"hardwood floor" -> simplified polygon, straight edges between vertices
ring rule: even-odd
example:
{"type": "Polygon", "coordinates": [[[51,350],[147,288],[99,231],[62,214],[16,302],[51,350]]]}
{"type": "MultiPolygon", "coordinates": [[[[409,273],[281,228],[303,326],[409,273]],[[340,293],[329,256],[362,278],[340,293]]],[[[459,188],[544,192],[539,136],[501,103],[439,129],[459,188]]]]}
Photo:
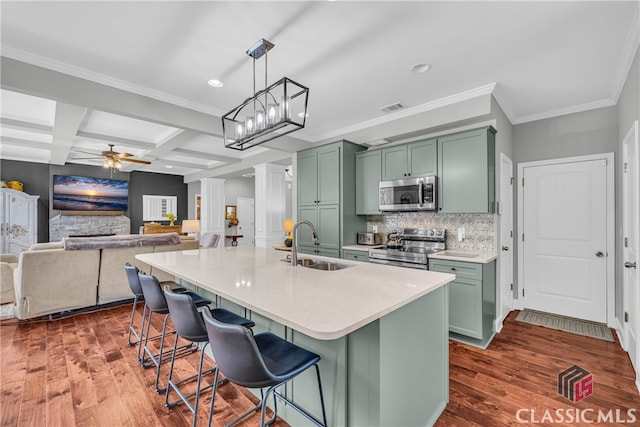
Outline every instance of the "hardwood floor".
{"type": "Polygon", "coordinates": [[[616,408],[621,410],[618,421],[627,421],[618,425],[640,425],[640,396],[633,381],[635,377],[630,360],[617,341],[613,343],[514,321],[518,313],[514,311],[507,317],[502,331],[494,339],[487,349],[483,350],[450,341],[450,401],[445,411],[439,419],[435,426],[505,426],[522,425],[523,420],[532,425],[534,420],[543,425],[584,425],[597,418],[600,409],[606,414],[612,409],[615,422],[616,408]],[[593,374],[593,395],[575,404],[557,392],[557,374],[575,364],[593,374]],[[571,415],[580,417],[581,422],[571,423],[571,415]],[[632,417],[626,416],[630,408],[632,417]]]}
{"type": "MultiPolygon", "coordinates": [[[[193,417],[183,404],[169,411],[164,405],[164,396],[153,392],[154,369],[141,369],[136,360],[135,349],[126,344],[130,305],[50,321],[24,323],[11,319],[0,322],[0,426],[189,426],[193,417]]],[[[599,409],[606,413],[620,409],[619,421],[630,421],[627,411],[637,409],[635,425],[640,424],[640,397],[634,385],[634,376],[629,359],[618,344],[584,337],[517,322],[513,312],[507,319],[503,330],[485,351],[451,341],[450,350],[450,402],[436,426],[508,426],[519,425],[516,413],[525,421],[537,421],[545,425],[582,425],[558,422],[558,409],[566,419],[578,409],[589,419],[595,419],[599,409]],[[575,363],[593,374],[593,394],[579,403],[573,403],[557,393],[557,374],[575,363]],[[543,419],[546,410],[553,419],[543,419]]],[[[214,426],[222,425],[252,406],[253,397],[240,388],[227,384],[220,388],[221,398],[216,400],[214,426]]],[[[176,373],[186,377],[194,372],[198,362],[196,354],[176,362],[176,373]]],[[[197,425],[206,426],[211,392],[206,392],[197,425]]],[[[255,415],[242,425],[258,425],[258,419],[255,415]]],[[[275,426],[288,425],[279,419],[275,426]]],[[[158,317],[153,326],[160,328],[158,317]]]]}

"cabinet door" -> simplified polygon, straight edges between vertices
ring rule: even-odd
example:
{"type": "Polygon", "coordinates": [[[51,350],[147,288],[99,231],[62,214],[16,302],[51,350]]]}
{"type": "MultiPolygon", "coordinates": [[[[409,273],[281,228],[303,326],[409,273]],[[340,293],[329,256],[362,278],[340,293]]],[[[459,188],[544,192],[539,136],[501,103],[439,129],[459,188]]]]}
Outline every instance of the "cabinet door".
{"type": "Polygon", "coordinates": [[[320,147],[317,152],[317,183],[318,187],[317,194],[317,203],[323,205],[331,205],[340,203],[340,146],[330,146],[328,147],[320,147]]]}
{"type": "Polygon", "coordinates": [[[482,281],[462,279],[457,279],[449,283],[449,299],[450,303],[449,318],[449,331],[479,339],[483,339],[482,296],[482,281]]]}
{"type": "Polygon", "coordinates": [[[381,150],[361,152],[356,154],[356,214],[360,215],[379,214],[379,183],[381,180],[381,150]]]}
{"type": "Polygon", "coordinates": [[[407,165],[407,145],[401,145],[382,149],[382,180],[390,180],[401,179],[407,177],[408,170],[407,165]]]}
{"type": "Polygon", "coordinates": [[[297,163],[298,189],[298,204],[302,206],[316,205],[318,198],[318,172],[317,151],[306,151],[298,154],[297,163]]]}
{"type": "Polygon", "coordinates": [[[493,212],[494,206],[494,180],[495,168],[493,134],[490,130],[480,129],[444,137],[438,140],[439,200],[439,211],[445,213],[452,213],[493,212]]]}
{"type": "Polygon", "coordinates": [[[339,236],[340,234],[339,207],[338,205],[333,205],[329,206],[319,206],[317,211],[318,221],[318,230],[319,248],[339,250],[340,246],[339,236]]]}
{"type": "MultiPolygon", "coordinates": [[[[298,211],[298,220],[306,220],[312,223],[316,229],[316,231],[319,235],[318,208],[315,206],[310,206],[308,207],[301,207],[298,211]]],[[[316,246],[313,238],[312,233],[309,227],[305,225],[300,225],[296,231],[297,246],[314,247],[316,246]]]]}
{"type": "Polygon", "coordinates": [[[409,144],[408,147],[409,175],[412,177],[417,177],[428,176],[437,174],[437,143],[436,139],[428,139],[430,140],[421,141],[409,144]]]}

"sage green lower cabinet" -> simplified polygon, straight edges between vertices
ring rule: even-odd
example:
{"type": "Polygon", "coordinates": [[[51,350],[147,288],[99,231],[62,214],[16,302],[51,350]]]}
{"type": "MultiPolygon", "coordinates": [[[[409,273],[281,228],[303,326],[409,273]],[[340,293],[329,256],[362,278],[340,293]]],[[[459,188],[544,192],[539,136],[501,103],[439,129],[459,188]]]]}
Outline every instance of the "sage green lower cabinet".
{"type": "MultiPolygon", "coordinates": [[[[310,337],[248,309],[243,309],[246,316],[255,322],[254,333],[269,331],[321,356],[320,369],[328,425],[333,427],[420,426],[433,425],[444,409],[448,401],[449,352],[448,341],[448,287],[444,286],[340,338],[333,340],[321,340],[310,337]]],[[[321,421],[322,415],[315,369],[311,368],[280,389],[281,393],[321,421]]],[[[278,401],[278,415],[291,426],[312,426],[311,422],[288,405],[278,401]]],[[[235,310],[240,306],[188,283],[182,284],[235,310]]],[[[259,398],[259,390],[251,390],[259,398]]],[[[270,398],[269,407],[274,408],[270,398]]]]}
{"type": "Polygon", "coordinates": [[[486,264],[436,259],[430,259],[429,270],[455,274],[457,279],[449,283],[449,299],[450,303],[449,318],[449,330],[451,334],[451,338],[484,348],[488,345],[494,335],[494,323],[496,312],[496,260],[486,264]]]}
{"type": "Polygon", "coordinates": [[[343,249],[343,253],[342,258],[345,259],[368,262],[369,260],[368,251],[353,250],[343,249]]]}

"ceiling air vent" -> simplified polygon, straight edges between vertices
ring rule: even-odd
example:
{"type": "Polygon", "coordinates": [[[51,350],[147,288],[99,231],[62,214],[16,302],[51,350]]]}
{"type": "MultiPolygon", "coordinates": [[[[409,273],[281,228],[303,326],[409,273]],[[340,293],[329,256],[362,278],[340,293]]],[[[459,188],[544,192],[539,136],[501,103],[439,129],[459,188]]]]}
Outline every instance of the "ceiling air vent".
{"type": "Polygon", "coordinates": [[[385,113],[389,113],[397,111],[405,108],[404,104],[398,103],[395,103],[382,107],[379,109],[385,113]]]}

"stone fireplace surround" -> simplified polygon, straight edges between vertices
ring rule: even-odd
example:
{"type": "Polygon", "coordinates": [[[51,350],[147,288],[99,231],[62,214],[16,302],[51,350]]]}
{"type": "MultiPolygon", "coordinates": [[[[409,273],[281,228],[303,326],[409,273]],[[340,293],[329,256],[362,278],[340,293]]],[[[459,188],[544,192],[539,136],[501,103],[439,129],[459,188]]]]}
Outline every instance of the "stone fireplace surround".
{"type": "Polygon", "coordinates": [[[121,211],[116,212],[102,211],[104,212],[90,211],[61,211],[59,214],[49,219],[49,241],[53,242],[62,240],[65,237],[96,236],[100,236],[124,234],[130,234],[131,230],[130,219],[124,215],[121,211]]]}

